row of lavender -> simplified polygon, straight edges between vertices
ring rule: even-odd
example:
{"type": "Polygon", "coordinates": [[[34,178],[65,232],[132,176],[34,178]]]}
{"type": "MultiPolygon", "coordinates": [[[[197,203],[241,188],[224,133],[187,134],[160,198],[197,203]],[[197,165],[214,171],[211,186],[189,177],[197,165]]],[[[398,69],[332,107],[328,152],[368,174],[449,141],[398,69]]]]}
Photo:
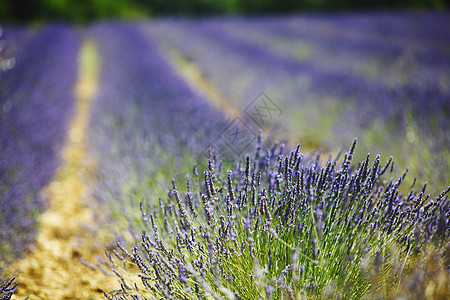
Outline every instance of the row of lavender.
{"type": "Polygon", "coordinates": [[[450,43],[450,31],[441,25],[450,21],[449,14],[434,14],[377,14],[352,16],[346,15],[338,16],[333,19],[316,17],[304,19],[299,18],[272,20],[250,23],[228,22],[217,25],[224,31],[241,39],[248,39],[262,47],[272,47],[272,51],[288,58],[311,62],[315,68],[332,72],[329,78],[321,76],[325,82],[334,82],[342,86],[328,86],[318,82],[313,84],[315,90],[355,100],[360,104],[367,101],[371,107],[376,100],[383,109],[396,99],[408,103],[421,121],[425,121],[432,116],[444,127],[448,125],[446,116],[440,109],[449,107],[445,100],[449,99],[450,75],[449,49],[450,43]],[[247,28],[248,32],[234,30],[240,25],[247,28]],[[385,94],[389,102],[383,102],[383,94],[385,94]],[[303,50],[303,58],[301,49],[309,46],[310,50],[303,50]],[[285,42],[276,43],[281,39],[285,42]]]}
{"type": "Polygon", "coordinates": [[[450,143],[448,132],[450,101],[449,31],[443,26],[450,18],[448,14],[426,13],[390,14],[327,16],[295,16],[288,18],[278,18],[183,20],[162,20],[146,27],[158,40],[179,52],[188,60],[193,61],[226,98],[244,111],[261,91],[266,92],[275,104],[283,111],[282,120],[292,136],[312,145],[330,149],[346,145],[353,136],[360,136],[364,150],[396,155],[402,166],[412,165],[415,173],[424,173],[415,166],[425,164],[429,170],[421,178],[445,183],[449,167],[448,150],[450,143]]]}
{"type": "MultiPolygon", "coordinates": [[[[156,30],[163,42],[170,42],[189,59],[194,60],[218,87],[223,87],[226,96],[244,105],[252,99],[251,94],[240,93],[236,88],[241,77],[257,76],[265,80],[251,92],[255,95],[259,89],[271,89],[270,83],[277,88],[283,82],[296,81],[299,76],[310,76],[313,93],[323,93],[342,96],[364,103],[375,99],[384,100],[379,95],[394,93],[396,85],[434,89],[444,96],[448,95],[449,73],[448,52],[450,33],[442,26],[450,17],[446,15],[426,15],[396,16],[383,15],[341,16],[334,17],[326,16],[281,18],[231,19],[212,19],[200,21],[177,20],[160,22],[160,30],[156,30]],[[362,63],[378,63],[380,70],[370,78],[365,78],[362,63]],[[403,63],[416,70],[402,70],[398,64],[403,63]],[[397,23],[404,23],[403,31],[399,32],[397,23]],[[386,31],[386,25],[398,29],[391,31],[386,31]],[[217,78],[219,72],[215,69],[223,70],[222,78],[217,78]],[[348,24],[353,24],[354,28],[350,29],[348,24]],[[389,65],[396,70],[387,69],[389,65]]],[[[307,98],[294,95],[288,99],[298,103],[307,98]]],[[[420,98],[411,103],[423,108],[424,99],[420,98]]]]}
{"type": "Polygon", "coordinates": [[[156,199],[164,194],[172,177],[177,173],[183,177],[187,166],[191,166],[195,154],[207,149],[210,142],[214,142],[217,133],[226,127],[227,121],[219,112],[213,109],[180,78],[162,57],[153,41],[146,38],[139,26],[114,23],[102,23],[90,28],[89,33],[97,42],[101,57],[101,69],[99,91],[93,106],[89,132],[89,143],[92,155],[96,158],[98,169],[94,196],[103,205],[110,208],[107,212],[112,217],[127,218],[131,226],[133,215],[137,212],[133,207],[143,198],[156,199]]]}
{"type": "Polygon", "coordinates": [[[448,80],[448,41],[450,33],[441,25],[447,23],[449,18],[447,14],[405,14],[385,13],[381,14],[337,15],[332,18],[318,16],[282,18],[270,18],[255,20],[251,22],[245,19],[221,22],[220,26],[233,36],[249,39],[256,43],[264,45],[279,53],[299,59],[307,59],[324,68],[355,72],[390,86],[394,84],[407,84],[436,85],[440,88],[447,89],[442,81],[448,80]],[[410,74],[398,74],[402,71],[399,58],[404,59],[411,59],[407,63],[413,64],[405,67],[416,68],[415,72],[410,74]],[[369,71],[369,63],[380,63],[377,69],[369,71]],[[235,30],[239,27],[246,30],[235,30]]]}
{"type": "Polygon", "coordinates": [[[34,240],[36,229],[36,215],[43,207],[45,200],[41,192],[43,188],[53,176],[60,159],[59,154],[64,141],[69,121],[73,113],[74,98],[72,92],[77,72],[77,51],[80,37],[68,26],[45,26],[37,31],[29,31],[24,28],[6,27],[3,37],[6,45],[5,54],[15,59],[15,67],[0,75],[0,219],[0,261],[7,261],[19,257],[34,240]]]}

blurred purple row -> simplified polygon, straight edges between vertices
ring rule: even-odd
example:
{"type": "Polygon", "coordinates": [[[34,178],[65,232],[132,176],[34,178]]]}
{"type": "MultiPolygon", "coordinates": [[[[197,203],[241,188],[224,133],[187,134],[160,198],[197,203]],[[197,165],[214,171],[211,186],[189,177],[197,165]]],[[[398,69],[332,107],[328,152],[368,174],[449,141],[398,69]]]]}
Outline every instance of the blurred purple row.
{"type": "Polygon", "coordinates": [[[158,190],[154,186],[161,181],[168,183],[177,171],[169,167],[181,167],[186,164],[191,165],[192,161],[187,162],[185,158],[200,154],[211,142],[215,142],[217,134],[227,126],[228,122],[221,113],[211,107],[206,100],[190,88],[187,84],[162,57],[153,40],[145,35],[137,24],[101,23],[91,28],[89,32],[95,39],[99,48],[101,60],[99,91],[93,106],[89,132],[89,143],[91,151],[98,164],[98,174],[95,191],[95,197],[113,210],[114,205],[125,206],[121,208],[123,212],[132,200],[130,196],[137,190],[158,190]],[[160,178],[161,172],[167,174],[167,178],[160,178]]]}
{"type": "MultiPolygon", "coordinates": [[[[374,14],[311,15],[284,17],[224,18],[196,20],[184,19],[163,19],[155,23],[148,23],[145,28],[159,39],[161,44],[176,50],[185,58],[197,65],[206,77],[220,90],[224,97],[243,109],[263,90],[277,101],[283,110],[300,110],[305,102],[321,102],[324,98],[336,100],[343,111],[353,112],[356,105],[358,117],[347,114],[336,125],[336,136],[346,135],[345,144],[354,136],[359,136],[376,118],[387,122],[394,119],[404,126],[405,111],[410,108],[421,127],[426,127],[426,134],[435,130],[430,123],[438,124],[438,130],[446,130],[450,125],[450,31],[445,24],[450,23],[450,13],[372,13],[374,14]]],[[[450,145],[450,134],[444,134],[445,144],[450,145]]]]}
{"type": "Polygon", "coordinates": [[[36,30],[28,30],[24,27],[18,28],[6,27],[3,36],[8,54],[15,58],[16,64],[12,69],[0,75],[0,203],[0,259],[11,259],[19,256],[34,239],[36,220],[35,215],[42,209],[45,202],[41,193],[43,187],[51,180],[60,161],[60,151],[64,143],[69,122],[73,114],[74,104],[73,89],[77,74],[77,55],[80,38],[71,27],[60,25],[48,25],[36,30]]]}

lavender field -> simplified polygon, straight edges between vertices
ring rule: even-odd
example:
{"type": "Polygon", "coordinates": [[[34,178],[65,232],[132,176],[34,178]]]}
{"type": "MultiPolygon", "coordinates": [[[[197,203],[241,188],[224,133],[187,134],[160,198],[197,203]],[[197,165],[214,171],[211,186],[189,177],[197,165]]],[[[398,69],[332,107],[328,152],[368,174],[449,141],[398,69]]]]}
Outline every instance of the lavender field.
{"type": "Polygon", "coordinates": [[[448,299],[450,295],[450,39],[449,12],[380,12],[376,13],[309,14],[272,17],[165,18],[132,22],[106,21],[80,27],[52,23],[34,27],[5,25],[0,38],[0,299],[448,299]]]}

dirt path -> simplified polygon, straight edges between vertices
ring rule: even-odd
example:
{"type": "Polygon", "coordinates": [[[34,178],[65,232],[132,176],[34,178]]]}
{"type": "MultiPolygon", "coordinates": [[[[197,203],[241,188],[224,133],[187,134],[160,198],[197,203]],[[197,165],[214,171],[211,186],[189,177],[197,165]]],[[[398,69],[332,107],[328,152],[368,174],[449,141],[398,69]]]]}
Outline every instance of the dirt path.
{"type": "Polygon", "coordinates": [[[40,229],[38,234],[35,248],[27,257],[13,265],[12,270],[17,270],[16,274],[20,283],[16,294],[13,299],[64,299],[101,299],[101,289],[108,290],[117,285],[116,277],[109,277],[98,271],[90,269],[80,263],[79,256],[90,262],[95,262],[95,257],[103,255],[106,243],[106,237],[100,237],[87,228],[95,225],[93,212],[84,205],[88,195],[88,187],[86,181],[95,169],[95,164],[89,161],[86,155],[86,134],[90,111],[90,103],[96,93],[99,64],[99,60],[95,45],[92,41],[84,41],[79,56],[79,78],[75,89],[76,101],[76,113],[71,123],[67,140],[62,153],[63,161],[54,179],[44,191],[49,200],[49,207],[40,217],[40,229]]]}
{"type": "Polygon", "coordinates": [[[230,99],[226,99],[215,85],[210,82],[204,75],[200,69],[193,63],[185,59],[179,52],[168,46],[165,47],[167,56],[166,56],[169,62],[179,74],[181,76],[197,91],[204,95],[206,99],[208,99],[212,105],[216,106],[224,115],[232,120],[237,117],[242,118],[242,112],[230,99]]]}

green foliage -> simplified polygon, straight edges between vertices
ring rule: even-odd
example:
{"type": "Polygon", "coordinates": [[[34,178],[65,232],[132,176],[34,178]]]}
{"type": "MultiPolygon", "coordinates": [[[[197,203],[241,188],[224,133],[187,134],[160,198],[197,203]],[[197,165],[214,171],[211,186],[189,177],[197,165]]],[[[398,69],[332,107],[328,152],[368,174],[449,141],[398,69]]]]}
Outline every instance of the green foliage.
{"type": "Polygon", "coordinates": [[[116,17],[127,18],[143,17],[148,11],[146,9],[142,10],[137,1],[123,0],[107,1],[109,0],[80,0],[76,1],[66,0],[41,0],[32,2],[20,0],[16,0],[0,4],[0,16],[3,20],[10,21],[43,21],[48,20],[71,21],[77,23],[83,23],[94,20],[116,17]]]}
{"type": "Polygon", "coordinates": [[[442,0],[429,1],[425,0],[406,1],[402,0],[389,1],[385,0],[381,1],[325,0],[204,0],[173,0],[169,1],[159,0],[117,0],[113,1],[107,0],[38,0],[34,1],[20,0],[2,0],[0,4],[0,18],[5,21],[25,21],[66,20],[78,23],[83,23],[99,19],[110,18],[134,18],[152,15],[200,15],[223,14],[245,14],[295,12],[306,10],[330,10],[380,8],[443,8],[448,5],[442,0]]]}

